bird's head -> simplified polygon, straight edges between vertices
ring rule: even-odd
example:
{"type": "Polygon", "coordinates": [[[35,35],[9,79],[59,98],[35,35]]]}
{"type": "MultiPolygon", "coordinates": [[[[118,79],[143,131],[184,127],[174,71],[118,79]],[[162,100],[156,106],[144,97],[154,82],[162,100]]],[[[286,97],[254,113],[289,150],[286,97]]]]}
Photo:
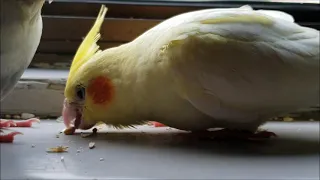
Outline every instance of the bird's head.
{"type": "Polygon", "coordinates": [[[99,55],[95,55],[91,60],[84,64],[75,72],[69,76],[65,90],[65,94],[64,111],[65,117],[64,119],[67,126],[70,120],[75,118],[74,124],[75,128],[84,129],[89,129],[94,126],[97,122],[102,119],[105,111],[112,103],[114,99],[115,87],[114,79],[112,75],[105,70],[110,68],[106,67],[109,63],[103,63],[102,59],[99,59],[99,55]]]}
{"type": "Polygon", "coordinates": [[[103,72],[103,65],[101,64],[101,54],[103,54],[96,43],[100,37],[99,31],[105,15],[108,9],[103,5],[97,18],[93,26],[81,44],[72,62],[65,90],[65,97],[63,113],[64,122],[67,128],[69,128],[73,122],[75,129],[89,129],[95,125],[98,114],[91,113],[93,108],[96,112],[103,109],[112,100],[114,89],[113,84],[107,75],[108,74],[103,72]]]}

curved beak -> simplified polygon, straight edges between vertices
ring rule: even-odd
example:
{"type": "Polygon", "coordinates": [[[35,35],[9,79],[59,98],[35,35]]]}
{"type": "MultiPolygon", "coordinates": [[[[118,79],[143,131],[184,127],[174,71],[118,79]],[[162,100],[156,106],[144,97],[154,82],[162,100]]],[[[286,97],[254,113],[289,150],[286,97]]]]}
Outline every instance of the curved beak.
{"type": "Polygon", "coordinates": [[[96,124],[89,124],[84,121],[82,115],[82,108],[78,105],[74,103],[69,103],[66,98],[64,101],[64,103],[62,113],[63,118],[66,128],[74,127],[74,129],[79,129],[86,130],[91,128],[96,124]]]}

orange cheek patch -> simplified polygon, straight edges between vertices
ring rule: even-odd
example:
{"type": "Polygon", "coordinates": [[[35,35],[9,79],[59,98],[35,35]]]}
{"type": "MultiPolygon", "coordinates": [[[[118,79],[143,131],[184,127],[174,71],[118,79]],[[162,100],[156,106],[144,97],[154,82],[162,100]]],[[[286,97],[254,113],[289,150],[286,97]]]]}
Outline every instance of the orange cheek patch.
{"type": "Polygon", "coordinates": [[[87,90],[88,95],[90,95],[92,99],[95,104],[104,104],[111,100],[113,96],[114,92],[114,88],[111,81],[107,78],[102,76],[98,76],[89,83],[87,90]]]}

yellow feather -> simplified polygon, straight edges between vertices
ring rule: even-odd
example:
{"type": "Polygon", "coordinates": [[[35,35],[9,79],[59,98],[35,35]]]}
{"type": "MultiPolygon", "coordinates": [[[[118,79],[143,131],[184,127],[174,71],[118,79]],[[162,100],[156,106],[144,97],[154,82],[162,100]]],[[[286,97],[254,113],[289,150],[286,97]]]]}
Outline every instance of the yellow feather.
{"type": "Polygon", "coordinates": [[[99,32],[105,16],[108,9],[103,5],[102,4],[100,11],[94,24],[91,29],[86,36],[83,41],[80,45],[75,55],[71,65],[69,75],[69,79],[73,77],[70,76],[73,76],[74,72],[80,67],[94,55],[102,51],[98,48],[100,48],[97,44],[98,39],[99,40],[101,36],[100,32],[99,32]]]}

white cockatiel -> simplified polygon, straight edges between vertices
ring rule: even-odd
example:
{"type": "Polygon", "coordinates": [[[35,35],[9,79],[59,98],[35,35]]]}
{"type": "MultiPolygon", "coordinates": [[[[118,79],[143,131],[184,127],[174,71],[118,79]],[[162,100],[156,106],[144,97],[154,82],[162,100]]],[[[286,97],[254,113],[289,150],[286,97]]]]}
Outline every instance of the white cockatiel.
{"type": "Polygon", "coordinates": [[[186,13],[173,17],[163,22],[144,33],[131,42],[117,47],[99,51],[96,42],[100,37],[98,31],[105,15],[101,14],[79,49],[72,64],[65,92],[65,106],[64,113],[66,126],[70,129],[69,123],[75,118],[74,129],[86,129],[90,128],[100,121],[110,125],[125,127],[143,123],[147,120],[153,120],[178,129],[192,131],[204,131],[210,128],[223,128],[250,132],[250,137],[270,137],[273,133],[263,132],[254,133],[258,127],[272,117],[292,112],[304,108],[319,104],[319,31],[311,28],[301,26],[295,23],[292,16],[284,12],[267,10],[254,10],[249,6],[243,6],[239,8],[209,9],[186,13]]]}
{"type": "MultiPolygon", "coordinates": [[[[45,1],[46,0],[1,0],[1,76],[1,101],[11,92],[21,77],[24,71],[29,65],[32,60],[40,42],[40,40],[42,33],[42,23],[41,10],[45,1]]],[[[29,126],[31,123],[40,120],[34,119],[30,119],[26,121],[17,123],[10,120],[5,120],[1,119],[1,128],[13,126],[29,126]]],[[[13,132],[6,135],[1,134],[0,138],[0,142],[12,141],[14,135],[18,134],[18,132],[13,132]]]]}

